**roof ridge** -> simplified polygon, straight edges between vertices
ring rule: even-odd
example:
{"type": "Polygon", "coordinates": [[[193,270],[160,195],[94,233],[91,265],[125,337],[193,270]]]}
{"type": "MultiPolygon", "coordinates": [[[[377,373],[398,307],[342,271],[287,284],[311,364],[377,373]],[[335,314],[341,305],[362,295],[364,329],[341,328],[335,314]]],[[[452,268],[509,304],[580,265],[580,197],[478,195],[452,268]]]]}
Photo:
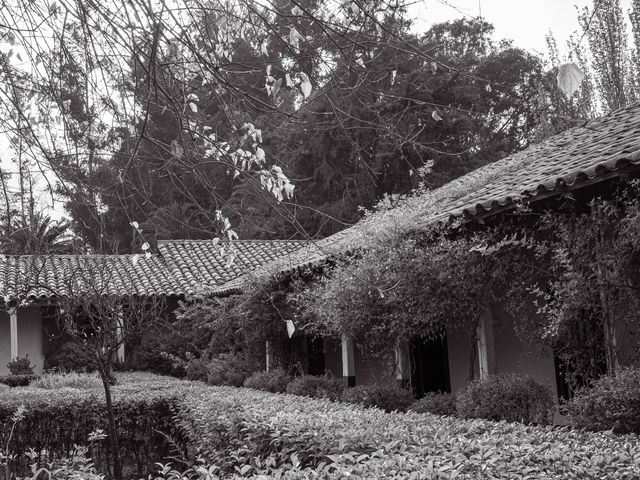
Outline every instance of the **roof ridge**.
{"type": "MultiPolygon", "coordinates": [[[[308,243],[315,240],[301,239],[237,239],[227,243],[291,243],[295,242],[304,243],[308,243]]],[[[160,245],[187,243],[211,243],[214,239],[169,239],[165,240],[158,240],[156,244],[160,245]]]]}
{"type": "MultiPolygon", "coordinates": [[[[90,258],[126,258],[133,257],[141,254],[131,253],[107,254],[79,253],[80,254],[68,254],[49,253],[45,254],[0,254],[0,256],[7,258],[13,258],[17,259],[22,258],[90,258]]],[[[154,257],[159,257],[159,254],[153,254],[154,257]]]]}

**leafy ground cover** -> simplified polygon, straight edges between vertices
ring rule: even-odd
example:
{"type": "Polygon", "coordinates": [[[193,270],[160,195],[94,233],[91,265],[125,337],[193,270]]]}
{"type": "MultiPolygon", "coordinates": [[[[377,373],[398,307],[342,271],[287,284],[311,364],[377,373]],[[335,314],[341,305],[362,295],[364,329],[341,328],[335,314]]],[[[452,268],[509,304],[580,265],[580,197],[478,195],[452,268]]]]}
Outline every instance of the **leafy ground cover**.
{"type": "Polygon", "coordinates": [[[537,479],[602,478],[630,479],[640,477],[640,443],[637,436],[619,436],[609,433],[592,433],[569,429],[480,420],[469,420],[415,413],[385,413],[380,410],[316,399],[224,387],[209,387],[186,399],[178,416],[181,428],[209,463],[219,466],[223,472],[268,478],[418,478],[426,479],[455,478],[522,478],[537,479]]]}
{"type": "MultiPolygon", "coordinates": [[[[131,458],[140,457],[139,470],[130,470],[128,478],[140,478],[142,470],[153,461],[165,461],[178,453],[167,446],[165,434],[179,441],[195,468],[191,471],[195,478],[326,479],[350,478],[463,479],[493,478],[554,479],[594,478],[629,479],[640,478],[640,442],[637,435],[618,435],[608,432],[597,433],[553,427],[465,419],[412,412],[385,412],[380,409],[286,394],[277,394],[242,388],[208,386],[201,383],[147,374],[119,373],[113,389],[123,441],[122,447],[131,458]]],[[[81,381],[74,377],[60,380],[61,384],[80,386],[55,388],[55,378],[42,383],[48,388],[20,387],[0,390],[0,441],[5,441],[12,415],[19,406],[25,406],[25,419],[18,424],[12,450],[29,447],[55,449],[73,448],[73,443],[85,443],[90,432],[103,426],[101,390],[91,381],[81,381]]],[[[93,445],[89,451],[92,457],[103,454],[93,445]]],[[[175,469],[186,469],[189,465],[172,461],[175,469]]],[[[158,478],[168,477],[169,466],[158,478]]]]}

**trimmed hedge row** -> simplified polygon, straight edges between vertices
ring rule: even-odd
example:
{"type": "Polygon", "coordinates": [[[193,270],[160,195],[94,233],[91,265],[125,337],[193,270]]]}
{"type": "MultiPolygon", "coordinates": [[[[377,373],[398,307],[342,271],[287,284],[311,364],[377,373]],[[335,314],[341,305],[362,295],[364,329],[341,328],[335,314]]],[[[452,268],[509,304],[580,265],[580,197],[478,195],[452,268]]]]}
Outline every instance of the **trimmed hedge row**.
{"type": "Polygon", "coordinates": [[[628,479],[640,477],[640,444],[636,436],[618,436],[608,433],[592,433],[567,429],[445,417],[414,413],[385,413],[380,410],[316,399],[226,387],[209,387],[186,397],[176,418],[180,428],[189,441],[209,463],[220,467],[223,472],[282,478],[451,478],[603,478],[628,479]]]}
{"type": "MultiPolygon", "coordinates": [[[[87,388],[60,387],[55,389],[30,387],[13,388],[0,390],[0,444],[6,445],[12,424],[11,417],[20,405],[25,407],[25,418],[17,424],[10,445],[10,450],[25,460],[19,469],[25,469],[28,460],[23,454],[32,448],[38,452],[47,451],[47,458],[38,458],[42,461],[69,456],[74,451],[74,445],[87,444],[88,434],[97,429],[107,430],[107,420],[104,393],[100,384],[96,382],[88,382],[87,388]]],[[[152,468],[154,463],[173,453],[165,434],[170,436],[180,443],[180,435],[173,422],[174,406],[191,389],[197,389],[197,384],[149,374],[118,373],[118,383],[112,387],[112,391],[121,446],[125,456],[125,464],[139,475],[144,475],[152,468]]],[[[98,468],[103,466],[108,454],[106,441],[92,446],[92,459],[98,468]]]]}
{"type": "MultiPolygon", "coordinates": [[[[379,409],[319,399],[230,387],[213,387],[198,383],[147,374],[118,374],[118,383],[113,389],[123,450],[130,477],[140,478],[148,472],[152,464],[172,454],[190,452],[192,461],[199,457],[204,458],[207,466],[214,465],[220,478],[242,477],[299,479],[366,478],[531,478],[605,478],[625,479],[640,478],[640,443],[635,435],[621,436],[557,428],[445,417],[409,412],[385,413],[379,409]],[[164,436],[155,430],[166,433],[176,440],[181,452],[172,451],[164,436]]],[[[20,405],[26,406],[26,418],[19,423],[10,449],[18,454],[30,447],[48,449],[49,457],[69,455],[75,443],[86,443],[89,432],[106,426],[102,394],[94,381],[67,376],[57,379],[62,384],[74,384],[85,388],[58,388],[53,377],[42,383],[49,389],[29,387],[0,390],[0,442],[6,442],[11,416],[20,405]]],[[[100,447],[91,449],[92,458],[102,472],[107,452],[100,447]]],[[[451,400],[442,398],[438,402],[447,405],[451,400]]]]}
{"type": "Polygon", "coordinates": [[[18,374],[15,375],[0,376],[0,384],[7,385],[5,386],[13,387],[28,386],[30,383],[38,378],[38,376],[33,374],[18,374]]]}

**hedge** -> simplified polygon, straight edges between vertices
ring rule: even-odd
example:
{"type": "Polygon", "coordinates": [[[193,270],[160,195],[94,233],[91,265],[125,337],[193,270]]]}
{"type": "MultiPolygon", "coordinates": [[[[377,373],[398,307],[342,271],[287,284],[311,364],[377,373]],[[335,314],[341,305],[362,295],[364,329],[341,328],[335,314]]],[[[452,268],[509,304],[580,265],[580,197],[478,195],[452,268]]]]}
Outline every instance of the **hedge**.
{"type": "Polygon", "coordinates": [[[640,443],[636,436],[619,436],[609,433],[592,433],[564,428],[454,418],[415,413],[385,413],[378,409],[308,398],[225,387],[210,387],[186,398],[177,417],[180,428],[199,454],[210,464],[220,467],[224,473],[240,472],[244,475],[256,475],[260,478],[458,478],[552,478],[556,479],[585,478],[631,479],[640,477],[640,443]]]}
{"type": "MultiPolygon", "coordinates": [[[[594,433],[580,430],[435,416],[431,414],[391,412],[328,400],[264,392],[245,388],[219,387],[146,374],[118,374],[118,384],[113,387],[123,447],[130,470],[128,477],[140,478],[153,462],[167,462],[161,458],[172,454],[189,452],[192,461],[203,457],[206,466],[213,465],[221,479],[239,475],[244,477],[297,479],[372,478],[442,479],[509,478],[536,479],[540,478],[571,479],[575,478],[630,479],[640,478],[640,443],[636,435],[616,435],[609,432],[594,433]],[[177,439],[181,452],[172,451],[164,436],[154,433],[155,428],[177,439]]],[[[19,405],[26,405],[27,418],[19,424],[17,439],[12,448],[46,447],[53,453],[60,455],[73,448],[73,443],[86,443],[88,433],[96,428],[105,428],[101,391],[88,385],[85,389],[64,388],[57,390],[46,390],[29,387],[0,390],[0,417],[3,427],[1,441],[5,441],[10,417],[19,405]]],[[[105,452],[90,452],[100,468],[105,452]]]]}
{"type": "Polygon", "coordinates": [[[606,375],[597,380],[590,386],[578,390],[571,402],[567,404],[567,409],[574,423],[578,427],[593,430],[611,430],[617,433],[633,433],[640,434],[640,368],[623,367],[618,370],[615,375],[606,375]]]}
{"type": "MultiPolygon", "coordinates": [[[[17,424],[9,449],[24,459],[24,463],[19,469],[26,468],[27,458],[21,454],[32,448],[39,452],[46,448],[48,456],[38,460],[43,461],[68,456],[74,449],[74,445],[86,444],[89,433],[97,429],[107,430],[107,419],[102,386],[95,382],[93,387],[87,384],[83,389],[65,387],[53,389],[47,388],[25,387],[0,390],[0,444],[6,445],[12,422],[11,417],[19,406],[24,405],[26,410],[24,419],[17,424]]],[[[148,374],[120,373],[116,384],[112,389],[120,442],[125,464],[138,475],[145,475],[154,463],[174,453],[165,435],[170,435],[180,444],[180,436],[173,422],[174,406],[189,390],[190,384],[174,379],[148,374]]],[[[92,447],[92,459],[98,468],[103,467],[108,454],[106,441],[92,447]]]]}

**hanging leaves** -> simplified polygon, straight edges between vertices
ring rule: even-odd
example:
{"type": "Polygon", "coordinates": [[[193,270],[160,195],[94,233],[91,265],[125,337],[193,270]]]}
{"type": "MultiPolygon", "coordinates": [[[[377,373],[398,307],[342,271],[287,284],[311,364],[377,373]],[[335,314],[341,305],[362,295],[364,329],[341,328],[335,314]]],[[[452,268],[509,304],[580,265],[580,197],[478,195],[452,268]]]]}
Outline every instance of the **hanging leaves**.
{"type": "Polygon", "coordinates": [[[283,82],[282,78],[278,78],[274,83],[272,87],[272,94],[274,101],[281,87],[283,82]]]}
{"type": "Polygon", "coordinates": [[[291,338],[295,332],[295,326],[292,320],[286,320],[286,325],[287,331],[289,338],[291,338]]]}
{"type": "Polygon", "coordinates": [[[300,87],[305,99],[308,98],[312,91],[312,86],[308,76],[303,72],[300,72],[300,78],[301,80],[300,87]]]}
{"type": "Polygon", "coordinates": [[[557,81],[558,86],[568,99],[571,97],[579,87],[585,76],[581,69],[574,63],[569,63],[560,66],[558,70],[557,81]]]}
{"type": "Polygon", "coordinates": [[[299,54],[300,52],[300,40],[304,40],[305,37],[294,27],[291,27],[289,34],[289,42],[293,49],[294,53],[299,54]]]}
{"type": "Polygon", "coordinates": [[[431,115],[434,121],[438,122],[443,120],[443,118],[437,109],[435,110],[433,110],[432,115],[431,115]]]}
{"type": "Polygon", "coordinates": [[[179,160],[183,158],[184,150],[177,140],[173,140],[171,144],[171,153],[173,157],[179,160]]]}

